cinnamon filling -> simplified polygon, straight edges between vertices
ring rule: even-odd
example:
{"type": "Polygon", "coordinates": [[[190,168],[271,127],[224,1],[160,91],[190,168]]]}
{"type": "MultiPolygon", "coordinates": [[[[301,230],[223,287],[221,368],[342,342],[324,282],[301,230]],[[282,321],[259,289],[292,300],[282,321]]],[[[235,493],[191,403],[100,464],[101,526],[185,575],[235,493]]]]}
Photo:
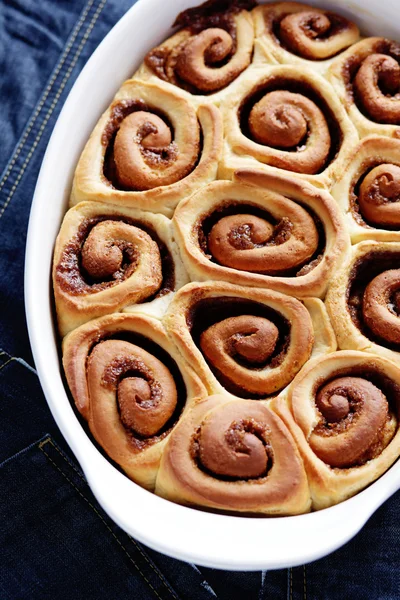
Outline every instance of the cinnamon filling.
{"type": "Polygon", "coordinates": [[[372,366],[367,372],[361,368],[354,368],[335,376],[322,384],[316,384],[315,396],[320,418],[310,437],[310,446],[319,458],[332,467],[337,468],[348,468],[362,465],[380,455],[392,439],[397,430],[398,416],[393,410],[398,404],[400,391],[399,386],[372,366]]]}
{"type": "Polygon", "coordinates": [[[251,204],[226,201],[200,224],[197,229],[199,245],[204,254],[212,261],[229,268],[272,276],[283,276],[288,277],[301,276],[315,268],[322,258],[325,250],[325,235],[323,227],[317,216],[311,213],[308,208],[287,199],[286,216],[278,220],[269,213],[251,204]]]}
{"type": "Polygon", "coordinates": [[[192,437],[191,446],[191,455],[198,468],[214,478],[224,481],[255,481],[259,483],[265,480],[273,465],[273,451],[268,439],[269,429],[267,425],[252,418],[239,419],[231,421],[229,415],[225,415],[223,409],[219,413],[215,413],[205,419],[192,437]]]}
{"type": "Polygon", "coordinates": [[[258,382],[257,374],[268,366],[272,370],[284,362],[290,340],[291,325],[281,314],[259,303],[232,297],[213,298],[203,299],[194,304],[187,316],[187,323],[196,346],[201,350],[215,376],[228,391],[244,398],[259,398],[268,396],[267,386],[258,382]],[[240,365],[248,371],[246,378],[234,368],[240,365]]]}
{"type": "Polygon", "coordinates": [[[121,421],[133,450],[138,452],[165,438],[178,420],[186,401],[186,388],[181,374],[175,362],[165,351],[152,341],[139,335],[128,332],[120,332],[111,336],[100,335],[100,340],[93,345],[87,360],[87,374],[89,388],[91,384],[91,373],[95,369],[102,372],[99,384],[104,393],[114,392],[121,421]]]}
{"type": "Polygon", "coordinates": [[[145,58],[145,64],[162,79],[178,86],[194,94],[202,93],[209,94],[225,87],[232,81],[249,65],[251,60],[252,48],[238,49],[237,42],[238,35],[236,22],[234,16],[244,10],[253,8],[256,3],[252,0],[236,0],[232,2],[224,0],[212,0],[200,6],[185,11],[178,16],[174,25],[182,28],[183,37],[173,49],[162,45],[150,51],[145,58]]]}
{"type": "Polygon", "coordinates": [[[392,163],[383,163],[372,158],[362,165],[360,170],[362,175],[357,174],[350,190],[350,206],[354,217],[361,225],[392,230],[400,230],[400,166],[392,163]]]}
{"type": "Polygon", "coordinates": [[[396,125],[400,125],[400,44],[387,40],[378,40],[367,56],[352,56],[343,67],[343,76],[348,93],[355,101],[360,111],[368,118],[376,122],[396,125]]]}
{"type": "Polygon", "coordinates": [[[155,264],[160,263],[160,278],[154,281],[154,290],[146,301],[159,297],[174,290],[175,284],[174,263],[167,246],[162,242],[154,230],[149,224],[135,221],[125,217],[113,216],[101,216],[84,220],[81,224],[76,234],[64,248],[62,256],[56,268],[56,280],[61,289],[72,295],[91,294],[96,293],[114,286],[130,277],[135,271],[139,258],[138,247],[127,239],[132,233],[131,228],[135,228],[134,235],[143,236],[145,241],[152,247],[148,249],[153,251],[155,264]]]}
{"type": "Polygon", "coordinates": [[[245,136],[263,146],[274,148],[282,152],[277,156],[271,154],[268,158],[268,164],[291,171],[312,174],[320,173],[333,161],[340,149],[343,136],[341,129],[331,109],[316,89],[306,82],[277,76],[270,79],[267,83],[257,88],[243,101],[239,111],[239,117],[242,131],[245,136]]]}
{"type": "Polygon", "coordinates": [[[196,117],[195,121],[189,115],[187,126],[193,129],[193,138],[191,144],[186,148],[179,148],[174,140],[174,130],[166,115],[157,109],[149,106],[143,100],[138,100],[117,102],[113,106],[110,118],[103,133],[102,144],[107,148],[105,153],[103,174],[106,182],[118,190],[131,191],[143,191],[162,186],[168,186],[181,180],[191,173],[197,165],[202,151],[200,126],[196,117]]]}
{"type": "Polygon", "coordinates": [[[276,42],[291,53],[306,59],[315,61],[324,60],[335,56],[357,41],[359,37],[359,31],[355,24],[343,17],[332,12],[319,10],[312,7],[305,7],[301,11],[290,13],[283,13],[278,16],[272,15],[270,27],[276,42]]]}
{"type": "Polygon", "coordinates": [[[379,344],[396,351],[400,351],[400,315],[399,311],[400,269],[393,269],[400,261],[400,252],[378,251],[369,253],[363,257],[354,265],[350,275],[347,293],[347,304],[350,315],[354,323],[366,337],[379,344]]]}

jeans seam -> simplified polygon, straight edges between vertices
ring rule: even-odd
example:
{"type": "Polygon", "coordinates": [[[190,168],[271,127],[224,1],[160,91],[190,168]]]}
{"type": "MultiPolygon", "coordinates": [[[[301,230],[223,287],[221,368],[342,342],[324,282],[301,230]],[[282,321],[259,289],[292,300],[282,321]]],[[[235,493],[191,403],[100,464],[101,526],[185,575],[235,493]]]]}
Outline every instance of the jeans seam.
{"type": "Polygon", "coordinates": [[[102,0],[96,10],[77,49],[71,63],[68,68],[53,100],[44,118],[34,141],[22,165],[19,170],[13,185],[0,211],[0,219],[1,219],[10,203],[13,196],[40,141],[44,131],[55,109],[73,70],[74,69],[90,35],[107,1],[108,0],[102,0]]]}
{"type": "Polygon", "coordinates": [[[172,588],[170,586],[168,582],[164,577],[161,572],[155,567],[143,551],[137,542],[128,533],[127,535],[128,537],[154,572],[161,580],[163,583],[168,589],[175,600],[179,600],[179,599],[172,588]]]}
{"type": "MultiPolygon", "coordinates": [[[[53,447],[58,450],[51,440],[49,438],[42,441],[38,444],[39,448],[47,458],[84,500],[95,513],[105,526],[117,542],[129,559],[133,565],[139,572],[147,584],[157,597],[160,600],[162,600],[162,598],[146,576],[135,562],[125,547],[107,523],[100,513],[92,503],[71,480],[57,464],[52,459],[44,449],[45,446],[49,441],[53,447]]],[[[167,589],[168,593],[176,599],[176,595],[172,592],[163,579],[159,578],[167,589]]],[[[64,458],[64,454],[60,452],[61,456],[64,458]]],[[[86,482],[80,474],[81,479],[86,482]]],[[[153,569],[158,576],[160,575],[153,569]]],[[[75,472],[76,468],[74,468],[75,472]]]]}
{"type": "MultiPolygon", "coordinates": [[[[128,538],[135,547],[146,561],[155,573],[160,579],[164,584],[175,600],[179,600],[173,589],[170,586],[168,582],[164,577],[160,570],[155,567],[143,551],[137,542],[128,534],[126,534],[128,538]]],[[[85,484],[89,485],[83,475],[66,455],[62,451],[61,449],[57,447],[51,439],[47,439],[49,440],[44,441],[42,445],[45,445],[48,441],[52,446],[60,455],[71,467],[85,484]]]]}
{"type": "Polygon", "coordinates": [[[78,35],[95,0],[90,0],[86,6],[74,28],[65,48],[57,65],[53,72],[45,90],[33,114],[30,119],[29,124],[15,150],[12,158],[0,182],[0,190],[2,189],[13,169],[15,163],[23,149],[29,135],[43,107],[60,72],[66,61],[78,35]]]}
{"type": "Polygon", "coordinates": [[[0,462],[0,468],[1,468],[14,459],[36,446],[46,442],[46,440],[50,439],[48,434],[47,433],[39,440],[37,440],[16,453],[0,462]]]}
{"type": "Polygon", "coordinates": [[[11,354],[0,347],[0,359],[2,355],[9,356],[7,357],[11,360],[8,360],[0,366],[0,370],[3,368],[12,361],[15,361],[22,366],[32,372],[37,376],[37,373],[34,367],[33,367],[23,359],[19,357],[11,355],[11,354]]]}
{"type": "Polygon", "coordinates": [[[5,361],[1,366],[0,364],[0,371],[1,371],[8,365],[13,361],[16,359],[14,357],[10,357],[9,359],[5,361]]]}
{"type": "Polygon", "coordinates": [[[303,565],[303,600],[307,600],[307,590],[306,573],[306,565],[303,565]]]}

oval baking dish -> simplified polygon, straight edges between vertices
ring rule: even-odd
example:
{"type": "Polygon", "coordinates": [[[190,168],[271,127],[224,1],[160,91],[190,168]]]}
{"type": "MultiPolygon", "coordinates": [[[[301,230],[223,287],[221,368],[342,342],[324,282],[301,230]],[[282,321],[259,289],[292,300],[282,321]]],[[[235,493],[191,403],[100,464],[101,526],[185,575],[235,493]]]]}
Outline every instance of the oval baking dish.
{"type": "MultiPolygon", "coordinates": [[[[101,44],[88,62],[74,86],[59,117],[47,149],[38,181],[31,210],[26,253],[25,299],[29,333],[36,366],[48,404],[59,427],[78,460],[98,501],[119,526],[146,545],[176,558],[206,566],[232,570],[275,569],[299,565],[320,558],[338,548],[358,532],[375,510],[391,495],[400,488],[400,460],[396,463],[378,480],[356,496],[333,507],[305,515],[264,519],[216,514],[181,506],[165,500],[139,487],[113,466],[97,448],[82,426],[72,407],[62,378],[50,280],[54,244],[67,204],[76,165],[83,148],[98,118],[110,102],[120,84],[133,73],[147,51],[172,33],[164,24],[171,24],[180,11],[199,4],[199,0],[175,0],[171,2],[156,0],[139,0],[117,24],[101,44]]],[[[384,6],[376,0],[328,1],[318,0],[320,8],[330,8],[357,22],[363,32],[400,39],[400,24],[396,31],[397,11],[395,2],[386,2],[384,6]]]]}

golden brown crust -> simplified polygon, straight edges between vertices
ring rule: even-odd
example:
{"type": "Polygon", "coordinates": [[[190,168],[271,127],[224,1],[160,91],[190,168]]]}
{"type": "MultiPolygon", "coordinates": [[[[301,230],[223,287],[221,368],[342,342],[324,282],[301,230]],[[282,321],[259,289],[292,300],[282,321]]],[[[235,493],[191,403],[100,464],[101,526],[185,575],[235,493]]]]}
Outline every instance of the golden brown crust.
{"type": "Polygon", "coordinates": [[[294,298],[269,290],[250,288],[218,282],[205,283],[192,283],[185,286],[176,294],[163,321],[169,334],[196,373],[200,375],[210,394],[229,392],[241,398],[265,398],[274,395],[288,385],[310,357],[332,352],[336,349],[336,342],[327,314],[321,301],[317,299],[305,299],[304,304],[294,298]]]}
{"type": "Polygon", "coordinates": [[[342,164],[351,148],[358,140],[357,133],[346,112],[327,81],[306,67],[300,71],[296,67],[288,65],[262,67],[255,65],[238,79],[228,99],[221,108],[223,112],[226,142],[219,173],[221,177],[230,178],[237,168],[256,167],[268,172],[277,173],[281,172],[290,177],[295,173],[299,177],[311,182],[320,187],[330,187],[340,172],[342,164]],[[254,131],[266,131],[268,135],[255,136],[254,131]]]}
{"type": "Polygon", "coordinates": [[[396,269],[400,256],[400,242],[383,242],[365,241],[353,246],[351,254],[333,281],[327,293],[326,305],[337,336],[339,348],[361,350],[378,354],[396,362],[400,362],[400,320],[397,301],[397,292],[400,287],[400,271],[396,269]]]}
{"type": "Polygon", "coordinates": [[[293,294],[299,297],[323,296],[333,269],[338,268],[348,251],[349,241],[340,212],[329,194],[301,181],[249,169],[237,171],[234,182],[217,181],[181,203],[175,213],[174,220],[177,241],[180,247],[185,265],[192,279],[201,281],[217,279],[239,284],[270,288],[285,293],[293,294]],[[236,269],[212,260],[209,247],[204,245],[208,237],[207,220],[221,221],[226,209],[245,216],[241,229],[237,224],[222,238],[223,245],[231,244],[233,261],[238,252],[241,261],[236,269]],[[248,217],[249,211],[258,213],[261,221],[265,221],[271,231],[260,242],[252,239],[252,225],[248,217]],[[303,252],[309,235],[313,236],[317,245],[307,258],[307,250],[303,265],[298,265],[298,251],[303,252]],[[274,260],[285,252],[287,265],[293,260],[293,271],[276,272],[274,260]],[[242,267],[243,260],[250,262],[251,271],[242,267]],[[322,224],[324,241],[319,231],[316,219],[322,224]]]}
{"type": "Polygon", "coordinates": [[[222,125],[219,110],[214,106],[200,106],[196,109],[179,89],[172,88],[161,82],[154,83],[129,80],[123,84],[111,105],[99,120],[81,156],[75,174],[71,198],[72,205],[85,200],[104,202],[163,213],[170,216],[177,203],[195,187],[199,187],[215,179],[217,171],[217,165],[222,149],[222,125]],[[133,118],[137,120],[133,123],[126,121],[133,118]]]}
{"type": "Polygon", "coordinates": [[[62,336],[90,319],[121,310],[135,304],[134,310],[156,314],[162,312],[170,300],[174,291],[186,283],[188,279],[172,235],[171,222],[165,216],[141,211],[86,201],[69,210],[64,219],[55,247],[53,265],[53,282],[59,329],[62,336]]]}
{"type": "Polygon", "coordinates": [[[381,357],[353,351],[345,351],[331,354],[307,364],[294,381],[286,398],[284,394],[272,402],[272,407],[282,418],[296,440],[306,467],[314,509],[320,509],[335,504],[353,495],[371,483],[387,470],[400,455],[400,433],[398,425],[400,394],[400,369],[393,363],[381,357]]]}
{"type": "Polygon", "coordinates": [[[400,48],[399,44],[388,39],[376,37],[370,37],[359,42],[335,59],[328,72],[327,76],[356,127],[361,138],[371,134],[382,135],[390,137],[399,138],[400,134],[400,101],[396,96],[400,79],[400,48]]]}
{"type": "Polygon", "coordinates": [[[204,397],[205,391],[203,385],[172,344],[159,321],[144,315],[119,315],[107,316],[87,323],[69,334],[63,341],[63,364],[69,387],[78,409],[88,422],[91,432],[110,457],[118,463],[133,480],[148,488],[153,489],[161,455],[169,435],[180,416],[195,399],[204,397]]]}
{"type": "Polygon", "coordinates": [[[254,28],[251,14],[244,9],[234,14],[225,13],[205,21],[199,28],[184,27],[146,55],[144,62],[135,74],[136,78],[153,81],[162,80],[185,91],[196,103],[213,101],[218,102],[229,93],[230,85],[251,63],[254,44],[254,28]]]}
{"type": "Polygon", "coordinates": [[[354,149],[343,169],[342,175],[332,189],[332,195],[337,201],[345,215],[346,222],[353,244],[364,240],[389,241],[400,241],[400,140],[393,139],[382,136],[367,136],[354,149]]]}
{"type": "Polygon", "coordinates": [[[304,469],[295,445],[283,422],[262,402],[234,400],[222,395],[216,395],[196,404],[184,417],[174,431],[164,452],[156,484],[156,493],[171,500],[184,504],[193,504],[228,511],[281,515],[306,513],[310,507],[309,491],[304,469]]]}
{"type": "Polygon", "coordinates": [[[359,40],[359,31],[356,24],[335,13],[301,3],[295,2],[278,2],[259,6],[252,11],[257,41],[256,60],[267,60],[273,63],[287,63],[295,65],[301,68],[307,67],[323,73],[327,70],[334,57],[359,40]]]}

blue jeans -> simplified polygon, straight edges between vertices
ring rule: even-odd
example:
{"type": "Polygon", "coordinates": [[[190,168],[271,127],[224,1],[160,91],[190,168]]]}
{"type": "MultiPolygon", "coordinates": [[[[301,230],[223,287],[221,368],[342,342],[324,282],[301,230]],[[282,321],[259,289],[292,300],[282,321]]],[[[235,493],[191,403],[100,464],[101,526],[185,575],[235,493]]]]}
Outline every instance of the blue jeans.
{"type": "Polygon", "coordinates": [[[300,599],[400,599],[400,587],[398,571],[400,538],[400,494],[396,495],[377,512],[358,536],[343,548],[327,558],[306,566],[281,571],[257,573],[226,573],[176,561],[142,546],[117,527],[97,504],[77,463],[66,445],[47,408],[34,368],[25,324],[23,300],[23,275],[25,240],[30,204],[43,153],[60,109],[79,72],[101,39],[132,4],[132,0],[3,0],[0,4],[0,126],[1,138],[0,167],[0,228],[1,238],[0,271],[0,600],[114,599],[195,600],[243,598],[300,599]]]}

